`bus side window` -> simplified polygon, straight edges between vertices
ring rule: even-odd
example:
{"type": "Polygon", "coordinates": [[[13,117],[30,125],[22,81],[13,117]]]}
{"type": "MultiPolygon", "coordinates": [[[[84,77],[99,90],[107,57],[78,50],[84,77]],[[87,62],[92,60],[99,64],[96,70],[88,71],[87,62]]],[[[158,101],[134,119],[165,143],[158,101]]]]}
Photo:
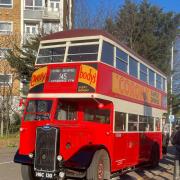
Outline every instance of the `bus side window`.
{"type": "Polygon", "coordinates": [[[115,131],[125,131],[126,127],[126,113],[119,112],[115,112],[115,131]]]}
{"type": "Polygon", "coordinates": [[[155,131],[160,131],[160,118],[155,118],[155,131]]]}
{"type": "Polygon", "coordinates": [[[138,131],[138,115],[132,114],[128,114],[128,131],[138,131]]]}
{"type": "Polygon", "coordinates": [[[110,111],[105,109],[102,110],[98,109],[91,109],[87,108],[89,109],[85,109],[84,114],[85,121],[88,121],[100,123],[109,124],[110,122],[110,111]]]}

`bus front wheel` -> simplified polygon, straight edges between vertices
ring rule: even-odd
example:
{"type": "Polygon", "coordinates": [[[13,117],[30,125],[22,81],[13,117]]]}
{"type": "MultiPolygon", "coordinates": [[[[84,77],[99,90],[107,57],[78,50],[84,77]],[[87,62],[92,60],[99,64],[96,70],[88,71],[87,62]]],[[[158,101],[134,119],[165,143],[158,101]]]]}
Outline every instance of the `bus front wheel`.
{"type": "Polygon", "coordinates": [[[21,175],[23,180],[37,180],[39,179],[34,176],[33,166],[27,165],[23,165],[22,163],[21,168],[21,175]]]}
{"type": "Polygon", "coordinates": [[[108,152],[103,149],[97,151],[96,152],[93,157],[92,161],[88,169],[87,170],[87,180],[101,180],[108,179],[106,180],[110,179],[110,162],[108,152]]]}

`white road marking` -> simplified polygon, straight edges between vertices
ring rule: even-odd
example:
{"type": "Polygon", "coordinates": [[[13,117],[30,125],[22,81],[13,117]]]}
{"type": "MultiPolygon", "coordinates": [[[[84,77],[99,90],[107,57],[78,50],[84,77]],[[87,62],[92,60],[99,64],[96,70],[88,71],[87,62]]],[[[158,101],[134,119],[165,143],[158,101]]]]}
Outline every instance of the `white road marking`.
{"type": "Polygon", "coordinates": [[[0,165],[13,163],[13,161],[8,161],[10,162],[4,162],[0,163],[0,165]]]}

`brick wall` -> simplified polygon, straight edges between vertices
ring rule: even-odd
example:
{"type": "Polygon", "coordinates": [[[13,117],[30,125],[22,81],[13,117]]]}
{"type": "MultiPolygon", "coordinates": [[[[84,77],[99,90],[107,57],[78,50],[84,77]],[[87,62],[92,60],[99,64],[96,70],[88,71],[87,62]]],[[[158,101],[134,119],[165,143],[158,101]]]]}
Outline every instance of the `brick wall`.
{"type": "MultiPolygon", "coordinates": [[[[20,45],[21,35],[21,0],[13,0],[13,7],[11,8],[0,7],[0,20],[1,22],[4,21],[12,22],[12,33],[9,35],[4,35],[0,34],[0,48],[12,48],[13,50],[13,44],[20,45]]],[[[14,96],[19,96],[19,89],[20,85],[19,80],[16,79],[16,74],[15,74],[13,69],[10,67],[9,63],[5,60],[0,60],[0,74],[11,74],[13,75],[12,79],[12,83],[9,88],[7,85],[6,87],[5,85],[4,90],[2,84],[0,87],[0,95],[2,95],[2,93],[7,93],[10,89],[11,88],[14,96]],[[5,90],[5,92],[4,91],[5,90]]]]}

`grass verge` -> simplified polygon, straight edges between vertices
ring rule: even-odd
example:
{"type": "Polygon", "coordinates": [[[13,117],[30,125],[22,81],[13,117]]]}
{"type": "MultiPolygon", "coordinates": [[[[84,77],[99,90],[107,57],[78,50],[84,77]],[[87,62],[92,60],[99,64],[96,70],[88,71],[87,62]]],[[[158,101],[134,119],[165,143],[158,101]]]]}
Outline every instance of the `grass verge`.
{"type": "Polygon", "coordinates": [[[0,137],[0,148],[9,147],[17,147],[19,143],[19,133],[15,133],[17,134],[12,134],[7,137],[3,136],[5,137],[0,137]]]}

